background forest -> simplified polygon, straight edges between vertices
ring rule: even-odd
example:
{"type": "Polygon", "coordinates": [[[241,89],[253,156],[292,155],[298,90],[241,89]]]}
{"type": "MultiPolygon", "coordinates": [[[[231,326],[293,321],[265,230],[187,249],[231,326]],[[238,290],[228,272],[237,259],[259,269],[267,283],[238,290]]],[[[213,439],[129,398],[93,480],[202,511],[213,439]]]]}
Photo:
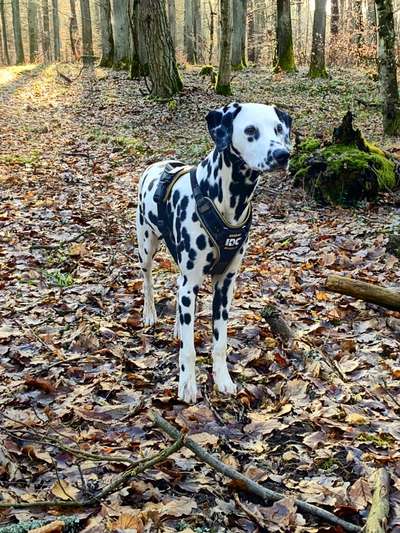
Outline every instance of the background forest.
{"type": "Polygon", "coordinates": [[[400,51],[400,2],[383,0],[121,0],[0,0],[0,355],[0,533],[153,532],[218,533],[400,531],[400,299],[399,97],[397,80],[400,51]],[[293,117],[293,150],[288,173],[276,171],[262,176],[255,195],[250,244],[239,275],[229,320],[229,369],[239,389],[236,397],[225,397],[213,388],[210,349],[211,284],[207,282],[199,295],[195,334],[199,395],[195,406],[177,400],[179,343],[173,336],[177,268],[165,248],[157,254],[154,268],[158,323],[153,327],[142,326],[143,289],[134,233],[138,178],[150,163],[171,157],[196,165],[213,147],[205,121],[207,111],[235,101],[275,104],[293,117]],[[339,294],[328,284],[338,278],[390,291],[386,302],[339,294]],[[156,411],[183,433],[178,437],[156,417],[156,411]],[[210,464],[203,452],[214,454],[223,465],[210,464]],[[249,479],[259,483],[255,495],[246,484],[249,479]],[[246,477],[232,479],[232,470],[246,477]]]}

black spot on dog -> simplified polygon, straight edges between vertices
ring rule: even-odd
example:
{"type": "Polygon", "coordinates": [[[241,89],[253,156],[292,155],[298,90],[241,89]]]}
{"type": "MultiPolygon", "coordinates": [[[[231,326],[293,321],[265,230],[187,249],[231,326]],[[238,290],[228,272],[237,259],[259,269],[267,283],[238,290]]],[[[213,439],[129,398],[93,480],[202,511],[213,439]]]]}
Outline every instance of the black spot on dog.
{"type": "Polygon", "coordinates": [[[199,235],[196,240],[196,244],[199,249],[200,250],[204,250],[206,247],[206,240],[204,235],[199,235]]]}
{"type": "Polygon", "coordinates": [[[228,320],[228,313],[226,309],[225,308],[222,312],[222,317],[224,320],[228,320]]]}
{"type": "Polygon", "coordinates": [[[182,372],[186,371],[185,370],[185,367],[182,363],[181,368],[182,372]]]}
{"type": "Polygon", "coordinates": [[[176,189],[173,194],[172,201],[174,209],[175,208],[176,208],[178,202],[180,197],[180,193],[178,189],[176,189]]]}
{"type": "Polygon", "coordinates": [[[197,296],[199,289],[199,288],[196,284],[193,288],[193,293],[197,296]]]}
{"type": "Polygon", "coordinates": [[[217,328],[214,328],[213,333],[214,334],[214,338],[218,341],[219,337],[219,332],[217,328]]]}
{"type": "Polygon", "coordinates": [[[186,265],[186,267],[189,271],[190,270],[194,268],[194,264],[193,262],[189,260],[186,265]]]}
{"type": "Polygon", "coordinates": [[[148,238],[149,236],[149,234],[147,230],[146,229],[144,236],[145,234],[145,238],[148,238]]]}
{"type": "Polygon", "coordinates": [[[151,223],[155,225],[157,228],[157,223],[158,219],[156,215],[152,212],[151,211],[148,213],[148,217],[151,223]]]}
{"type": "Polygon", "coordinates": [[[149,183],[148,187],[148,191],[151,191],[155,183],[156,179],[154,179],[149,183]]]}
{"type": "Polygon", "coordinates": [[[187,276],[185,274],[184,277],[182,286],[185,286],[188,280],[187,276]]]}
{"type": "Polygon", "coordinates": [[[183,296],[182,299],[182,303],[185,307],[189,307],[191,302],[190,298],[186,297],[188,296],[183,296]]]}
{"type": "Polygon", "coordinates": [[[189,325],[191,321],[191,315],[189,313],[185,313],[184,316],[184,320],[185,324],[189,325]]]}
{"type": "Polygon", "coordinates": [[[205,159],[201,162],[201,166],[204,168],[206,165],[207,167],[208,162],[207,158],[205,159]]]}
{"type": "Polygon", "coordinates": [[[142,213],[139,213],[139,221],[140,225],[143,225],[144,223],[144,219],[142,213]]]}
{"type": "Polygon", "coordinates": [[[193,261],[196,259],[197,254],[196,250],[192,249],[190,249],[189,254],[189,259],[193,261]]]}
{"type": "Polygon", "coordinates": [[[193,212],[192,216],[192,220],[193,222],[197,222],[199,220],[198,216],[196,212],[193,212]]]}

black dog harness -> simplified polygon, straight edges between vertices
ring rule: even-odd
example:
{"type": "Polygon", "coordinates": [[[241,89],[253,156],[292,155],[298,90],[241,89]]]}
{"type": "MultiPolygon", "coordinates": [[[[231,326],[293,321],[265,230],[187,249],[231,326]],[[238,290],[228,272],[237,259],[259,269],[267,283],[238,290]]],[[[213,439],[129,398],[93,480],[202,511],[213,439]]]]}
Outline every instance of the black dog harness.
{"type": "Polygon", "coordinates": [[[176,245],[174,239],[172,217],[167,214],[167,203],[173,186],[182,175],[190,172],[191,185],[196,205],[196,212],[203,227],[217,250],[217,256],[209,270],[209,274],[223,274],[244,243],[250,230],[252,215],[252,210],[250,205],[245,221],[240,226],[233,226],[227,223],[217,209],[211,199],[203,194],[196,179],[196,167],[187,167],[178,161],[166,165],[153,198],[157,204],[158,209],[157,226],[174,260],[178,263],[176,245]]]}

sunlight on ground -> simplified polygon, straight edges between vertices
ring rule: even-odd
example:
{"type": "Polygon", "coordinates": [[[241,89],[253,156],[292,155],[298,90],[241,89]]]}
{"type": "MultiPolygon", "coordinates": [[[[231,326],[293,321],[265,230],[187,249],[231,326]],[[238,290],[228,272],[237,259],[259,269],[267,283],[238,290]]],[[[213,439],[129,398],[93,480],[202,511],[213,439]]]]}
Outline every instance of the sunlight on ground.
{"type": "Polygon", "coordinates": [[[38,66],[35,64],[30,64],[28,65],[8,67],[0,67],[0,86],[7,84],[14,80],[21,74],[28,71],[32,70],[38,66]]]}

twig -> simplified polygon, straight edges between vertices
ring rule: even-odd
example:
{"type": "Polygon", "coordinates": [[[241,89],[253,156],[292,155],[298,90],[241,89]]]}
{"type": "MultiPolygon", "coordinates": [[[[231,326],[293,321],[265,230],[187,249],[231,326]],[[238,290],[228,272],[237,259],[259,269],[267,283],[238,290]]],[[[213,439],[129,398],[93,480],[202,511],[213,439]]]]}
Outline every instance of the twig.
{"type": "Polygon", "coordinates": [[[0,509],[17,508],[17,509],[42,507],[44,508],[67,507],[93,507],[106,497],[116,492],[126,485],[131,478],[135,477],[146,470],[164,461],[168,457],[180,449],[184,444],[185,434],[177,432],[177,437],[174,443],[159,453],[154,455],[137,466],[129,468],[114,479],[110,485],[102,489],[97,495],[85,500],[77,500],[65,501],[61,500],[29,502],[25,503],[14,503],[10,502],[4,503],[0,503],[0,509]]]}
{"type": "MultiPolygon", "coordinates": [[[[248,491],[260,497],[264,500],[270,500],[277,501],[283,499],[285,495],[262,486],[231,467],[223,463],[213,455],[207,452],[192,440],[188,437],[185,442],[185,446],[191,450],[198,457],[219,472],[228,477],[241,481],[248,491]]],[[[352,532],[361,532],[361,527],[343,520],[337,517],[332,513],[296,498],[295,503],[300,510],[318,517],[329,523],[341,526],[344,530],[352,532]]],[[[156,425],[162,429],[169,435],[174,438],[178,438],[180,432],[156,412],[152,412],[151,417],[156,425]]]]}
{"type": "Polygon", "coordinates": [[[361,98],[357,97],[355,97],[355,101],[365,106],[366,107],[377,108],[381,108],[382,106],[382,104],[374,102],[369,102],[361,98]]]}
{"type": "Polygon", "coordinates": [[[60,152],[60,155],[71,157],[84,157],[88,159],[90,159],[93,157],[88,154],[89,153],[79,152],[60,152]]]}
{"type": "Polygon", "coordinates": [[[376,473],[375,486],[370,510],[365,527],[365,533],[385,533],[387,529],[387,524],[390,508],[389,504],[390,478],[388,473],[384,468],[380,468],[376,473]]]}
{"type": "Polygon", "coordinates": [[[257,515],[251,511],[241,502],[237,493],[234,494],[234,499],[237,505],[253,522],[259,526],[264,529],[266,529],[266,525],[264,523],[261,519],[261,517],[257,517],[257,515]]]}

